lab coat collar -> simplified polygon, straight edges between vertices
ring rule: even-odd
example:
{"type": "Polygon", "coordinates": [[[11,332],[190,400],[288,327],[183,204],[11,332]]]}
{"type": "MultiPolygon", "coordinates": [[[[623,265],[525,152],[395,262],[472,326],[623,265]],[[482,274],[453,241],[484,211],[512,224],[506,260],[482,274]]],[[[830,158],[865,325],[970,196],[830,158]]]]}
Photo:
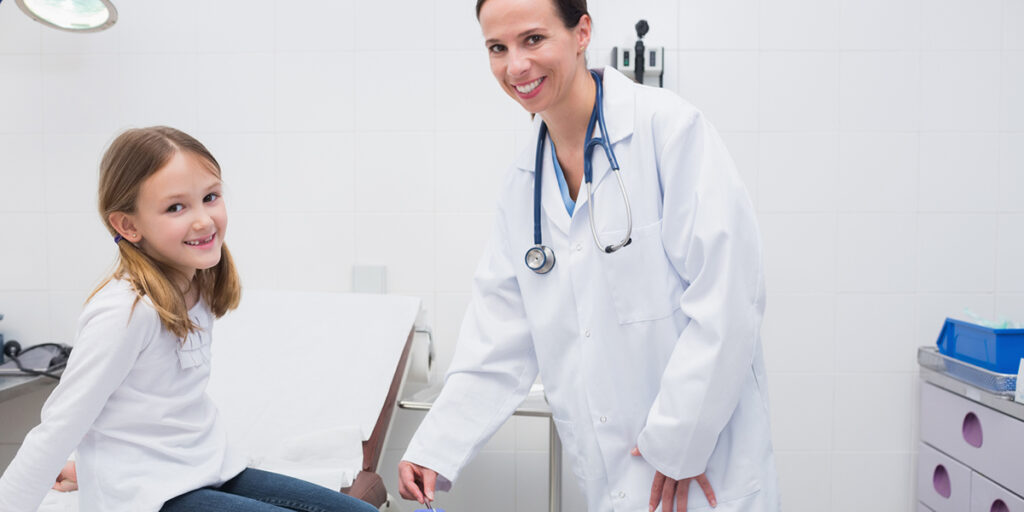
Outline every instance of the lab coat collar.
{"type": "MultiPolygon", "coordinates": [[[[634,126],[635,101],[634,82],[630,79],[612,67],[596,70],[602,77],[604,114],[612,145],[632,135],[634,126]]],[[[533,122],[532,139],[524,151],[520,154],[516,164],[517,168],[526,171],[533,172],[535,165],[537,137],[541,121],[540,116],[535,116],[533,122]]],[[[600,182],[602,177],[610,168],[603,155],[603,151],[599,148],[594,148],[594,154],[602,153],[595,160],[596,164],[594,168],[594,182],[595,186],[600,182]]]]}
{"type": "MultiPolygon", "coordinates": [[[[634,124],[635,101],[634,82],[613,68],[607,67],[596,72],[602,77],[604,114],[610,142],[614,151],[616,143],[632,135],[634,124]]],[[[551,161],[551,148],[546,146],[542,170],[543,176],[541,204],[553,224],[565,234],[569,233],[571,219],[566,209],[558,186],[551,161]]],[[[520,155],[516,164],[519,169],[529,172],[535,172],[537,137],[542,120],[539,115],[533,119],[532,141],[520,155]]],[[[610,170],[610,165],[601,147],[595,147],[592,154],[593,168],[593,183],[592,188],[595,193],[610,170]]],[[[588,197],[585,185],[580,188],[576,199],[575,212],[580,212],[586,205],[588,197]]],[[[616,153],[620,160],[624,156],[616,153]]]]}

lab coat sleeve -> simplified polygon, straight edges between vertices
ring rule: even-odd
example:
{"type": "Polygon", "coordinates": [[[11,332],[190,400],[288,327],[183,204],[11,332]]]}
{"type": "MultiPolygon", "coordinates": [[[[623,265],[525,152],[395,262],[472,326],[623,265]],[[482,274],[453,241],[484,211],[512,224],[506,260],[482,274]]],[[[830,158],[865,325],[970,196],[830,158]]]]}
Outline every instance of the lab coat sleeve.
{"type": "Polygon", "coordinates": [[[79,330],[68,364],[58,385],[43,406],[40,423],[25,438],[15,458],[0,479],[0,511],[35,511],[42,501],[65,463],[101,412],[108,398],[124,380],[133,366],[146,341],[157,335],[160,324],[155,311],[140,302],[132,315],[132,298],[126,293],[114,293],[115,297],[98,295],[86,306],[79,323],[79,330]]]}
{"type": "Polygon", "coordinates": [[[475,274],[471,300],[462,325],[455,354],[440,395],[423,421],[411,441],[403,459],[434,470],[440,474],[438,488],[445,491],[458,477],[460,471],[483,445],[502,425],[526,396],[538,373],[538,367],[526,316],[508,245],[502,211],[500,207],[491,238],[475,274]]]}
{"type": "Polygon", "coordinates": [[[637,443],[645,459],[664,475],[677,480],[703,474],[720,435],[738,404],[742,388],[750,377],[764,306],[762,248],[754,210],[723,142],[713,128],[697,112],[660,123],[670,135],[659,149],[659,172],[664,194],[662,228],[662,238],[667,256],[687,286],[680,299],[681,310],[690,320],[678,339],[660,383],[660,388],[637,443]]]}

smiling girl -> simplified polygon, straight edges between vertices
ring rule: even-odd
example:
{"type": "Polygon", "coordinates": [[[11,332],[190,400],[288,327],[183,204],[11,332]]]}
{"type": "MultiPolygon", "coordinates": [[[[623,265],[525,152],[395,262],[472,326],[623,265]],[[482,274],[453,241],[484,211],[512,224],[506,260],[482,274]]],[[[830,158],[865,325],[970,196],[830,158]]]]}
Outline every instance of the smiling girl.
{"type": "MultiPolygon", "coordinates": [[[[44,405],[41,424],[29,433],[17,455],[0,480],[0,511],[35,511],[69,455],[76,448],[80,511],[280,511],[284,510],[373,511],[373,507],[347,495],[288,477],[246,467],[245,457],[232,449],[216,407],[205,392],[210,374],[211,322],[239,305],[240,282],[224,240],[227,222],[219,163],[199,141],[171,127],[153,127],[127,131],[114,140],[101,162],[99,205],[101,216],[120,252],[117,268],[91,295],[80,318],[74,350],[60,383],[44,405]]],[[[73,475],[73,468],[66,468],[64,475],[73,475]]]]}

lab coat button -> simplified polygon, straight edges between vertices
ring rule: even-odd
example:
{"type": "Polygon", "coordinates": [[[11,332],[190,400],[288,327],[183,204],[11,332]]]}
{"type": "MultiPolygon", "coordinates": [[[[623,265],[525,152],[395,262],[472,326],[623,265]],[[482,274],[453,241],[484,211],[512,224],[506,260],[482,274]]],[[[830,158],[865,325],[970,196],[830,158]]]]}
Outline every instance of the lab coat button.
{"type": "Polygon", "coordinates": [[[584,332],[585,337],[587,337],[589,338],[591,334],[589,329],[585,329],[584,332]]]}
{"type": "Polygon", "coordinates": [[[577,243],[575,248],[577,252],[578,252],[582,251],[582,245],[581,243],[577,243]]]}
{"type": "Polygon", "coordinates": [[[600,422],[602,423],[606,423],[607,421],[607,417],[605,416],[601,416],[600,418],[600,422]]]}
{"type": "Polygon", "coordinates": [[[624,499],[626,496],[625,492],[621,491],[618,493],[618,497],[621,499],[624,499]]]}

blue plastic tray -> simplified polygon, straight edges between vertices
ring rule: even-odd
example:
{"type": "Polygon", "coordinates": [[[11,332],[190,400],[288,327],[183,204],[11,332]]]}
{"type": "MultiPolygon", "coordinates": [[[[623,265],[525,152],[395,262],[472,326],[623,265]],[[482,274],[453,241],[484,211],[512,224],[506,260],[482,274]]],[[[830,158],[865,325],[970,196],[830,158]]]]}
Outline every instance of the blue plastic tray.
{"type": "Polygon", "coordinates": [[[942,354],[1001,374],[1017,374],[1020,362],[1024,355],[1024,329],[994,329],[958,320],[947,318],[937,341],[937,346],[942,354]]]}

